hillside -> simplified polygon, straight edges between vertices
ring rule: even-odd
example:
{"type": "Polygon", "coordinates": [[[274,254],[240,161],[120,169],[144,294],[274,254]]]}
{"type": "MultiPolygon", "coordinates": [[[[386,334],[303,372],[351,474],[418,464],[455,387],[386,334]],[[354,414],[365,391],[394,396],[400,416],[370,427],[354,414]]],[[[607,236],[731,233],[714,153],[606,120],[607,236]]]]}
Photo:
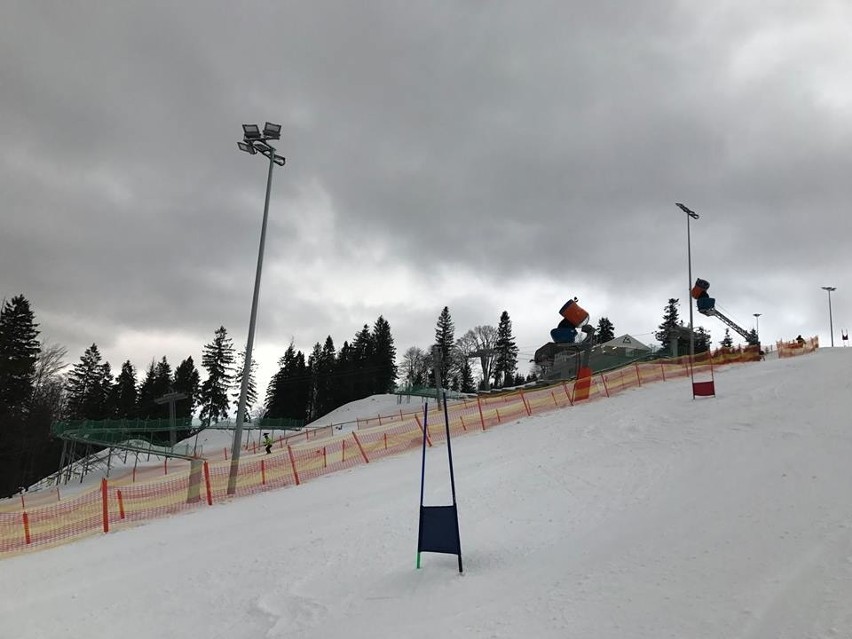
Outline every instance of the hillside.
{"type": "MultiPolygon", "coordinates": [[[[849,427],[851,350],[836,348],[801,357],[728,367],[717,374],[715,399],[693,400],[686,380],[659,382],[605,399],[454,438],[453,447],[465,573],[460,576],[453,556],[425,554],[421,571],[415,569],[421,453],[414,451],[286,489],[270,492],[2,562],[0,613],[2,637],[244,638],[273,637],[587,637],[591,638],[852,637],[852,501],[852,432],[849,427]]],[[[436,446],[427,453],[427,504],[449,503],[445,446],[436,446]]]]}

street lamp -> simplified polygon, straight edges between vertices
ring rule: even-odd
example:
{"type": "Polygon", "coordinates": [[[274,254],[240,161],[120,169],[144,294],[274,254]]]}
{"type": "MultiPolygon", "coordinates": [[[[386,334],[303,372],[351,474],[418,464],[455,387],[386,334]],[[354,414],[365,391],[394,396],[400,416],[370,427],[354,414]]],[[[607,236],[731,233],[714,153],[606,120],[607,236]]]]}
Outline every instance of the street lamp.
{"type": "Polygon", "coordinates": [[[688,285],[689,315],[690,343],[690,368],[693,364],[694,354],[693,307],[691,299],[691,292],[693,286],[691,264],[691,250],[690,219],[699,219],[699,215],[681,203],[676,203],[676,206],[682,210],[687,216],[687,235],[688,257],[688,276],[689,280],[688,285]]]}
{"type": "Polygon", "coordinates": [[[833,323],[831,301],[831,292],[836,290],[836,287],[827,286],[823,286],[822,289],[828,291],[828,298],[830,321],[830,327],[831,347],[834,347],[833,328],[833,323]]]}
{"type": "Polygon", "coordinates": [[[759,317],[763,314],[759,313],[754,313],[753,315],[756,319],[756,325],[755,332],[759,343],[760,340],[759,335],[759,317]]]}
{"type": "Polygon", "coordinates": [[[277,154],[270,141],[280,139],[281,125],[266,122],[262,133],[257,124],[243,124],[244,138],[237,143],[239,150],[252,155],[261,154],[269,158],[269,165],[262,224],[249,326],[237,413],[237,418],[234,435],[230,470],[227,493],[232,496],[236,490],[243,426],[245,419],[246,400],[251,368],[253,345],[265,242],[273,171],[275,165],[284,166],[285,158],[277,154]]]}

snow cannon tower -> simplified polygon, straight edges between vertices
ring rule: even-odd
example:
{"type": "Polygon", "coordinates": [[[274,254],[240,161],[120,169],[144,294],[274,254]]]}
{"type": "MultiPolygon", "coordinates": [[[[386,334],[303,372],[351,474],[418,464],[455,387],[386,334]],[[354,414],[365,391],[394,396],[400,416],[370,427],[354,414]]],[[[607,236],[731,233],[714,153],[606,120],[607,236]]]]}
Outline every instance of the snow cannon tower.
{"type": "Polygon", "coordinates": [[[696,300],[696,304],[699,312],[708,315],[710,310],[715,308],[715,298],[711,298],[707,292],[710,285],[708,281],[698,278],[695,283],[691,291],[691,296],[696,300]]]}
{"type": "Polygon", "coordinates": [[[749,345],[758,347],[757,351],[759,352],[759,342],[756,335],[750,333],[729,318],[716,308],[715,302],[715,298],[709,296],[707,291],[710,285],[708,281],[698,278],[691,291],[691,295],[696,301],[697,309],[699,313],[717,318],[744,338],[749,345]]]}
{"type": "Polygon", "coordinates": [[[556,328],[549,331],[553,342],[544,345],[535,352],[534,362],[542,367],[545,379],[578,379],[578,383],[585,388],[574,392],[579,399],[587,398],[591,374],[589,363],[591,349],[593,342],[594,327],[589,324],[589,313],[578,304],[578,299],[574,297],[566,302],[559,310],[562,319],[556,328]],[[578,329],[585,334],[584,339],[578,341],[578,329]]]}
{"type": "Polygon", "coordinates": [[[556,328],[552,329],[550,333],[554,343],[576,343],[577,329],[583,327],[589,321],[589,315],[577,302],[577,298],[568,300],[560,309],[559,313],[563,318],[556,328]]]}

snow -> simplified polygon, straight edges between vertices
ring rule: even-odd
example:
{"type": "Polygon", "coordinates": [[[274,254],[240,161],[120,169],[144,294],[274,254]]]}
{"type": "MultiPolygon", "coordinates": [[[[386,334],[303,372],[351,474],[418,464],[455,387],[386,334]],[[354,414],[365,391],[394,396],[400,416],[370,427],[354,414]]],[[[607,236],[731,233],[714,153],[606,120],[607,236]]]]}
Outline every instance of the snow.
{"type": "MultiPolygon", "coordinates": [[[[852,637],[852,433],[850,429],[852,350],[835,348],[800,357],[727,367],[716,374],[717,397],[693,400],[687,380],[659,382],[604,399],[452,439],[465,573],[459,576],[455,555],[423,554],[421,570],[415,570],[421,457],[419,450],[284,489],[256,495],[56,548],[0,560],[0,637],[245,638],[420,637],[759,638],[852,637]]],[[[445,445],[427,450],[427,505],[450,503],[445,445]]],[[[371,411],[388,398],[361,403],[371,411]]]]}

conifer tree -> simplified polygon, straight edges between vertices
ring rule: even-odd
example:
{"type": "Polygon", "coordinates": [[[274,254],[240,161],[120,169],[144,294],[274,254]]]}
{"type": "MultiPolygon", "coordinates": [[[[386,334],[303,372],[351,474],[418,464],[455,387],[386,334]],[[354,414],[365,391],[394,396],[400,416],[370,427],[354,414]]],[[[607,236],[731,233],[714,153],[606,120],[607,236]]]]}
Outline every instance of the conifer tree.
{"type": "Polygon", "coordinates": [[[200,374],[194,364],[193,358],[190,356],[181,362],[175,370],[174,374],[173,391],[186,395],[186,399],[177,400],[175,407],[177,419],[188,419],[192,417],[194,409],[198,401],[200,390],[200,374]]]}
{"type": "Polygon", "coordinates": [[[101,420],[109,417],[108,399],[112,382],[112,377],[109,364],[101,361],[101,356],[97,345],[93,343],[84,353],[80,361],[75,365],[70,373],[66,385],[68,418],[75,419],[101,420]]]}
{"type": "MultiPolygon", "coordinates": [[[[0,498],[10,494],[24,483],[34,446],[44,446],[43,441],[36,441],[36,429],[34,422],[40,413],[33,411],[37,366],[41,347],[37,339],[38,331],[29,303],[22,294],[0,304],[0,498]]],[[[44,432],[42,438],[47,441],[48,433],[44,432]]]]}
{"type": "Polygon", "coordinates": [[[304,354],[296,350],[292,340],[284,355],[279,361],[279,369],[272,378],[266,394],[265,409],[265,417],[272,418],[286,418],[303,420],[307,418],[307,409],[310,390],[310,378],[308,374],[304,354]]]}
{"type": "MultiPolygon", "coordinates": [[[[258,396],[255,379],[257,367],[256,359],[252,358],[251,366],[249,370],[249,374],[247,390],[246,394],[245,421],[250,421],[250,417],[252,409],[257,402],[258,396]]],[[[238,409],[239,399],[245,367],[245,348],[238,353],[236,367],[236,373],[233,380],[232,393],[232,400],[235,416],[238,409]]]]}
{"type": "Polygon", "coordinates": [[[450,381],[449,376],[453,369],[452,351],[455,343],[454,332],[454,325],[448,308],[446,305],[442,310],[438,318],[435,333],[435,339],[434,348],[432,352],[433,358],[431,375],[433,383],[435,383],[435,372],[439,366],[442,382],[446,387],[450,381]],[[434,359],[437,354],[437,361],[434,359]]]}
{"type": "Polygon", "coordinates": [[[655,338],[660,342],[662,350],[668,350],[671,346],[671,341],[676,334],[674,331],[681,325],[679,321],[678,307],[679,301],[677,298],[670,298],[664,310],[663,322],[659,325],[659,331],[655,333],[655,338]]]}
{"type": "Polygon", "coordinates": [[[155,391],[156,362],[152,359],[147,370],[146,375],[139,387],[137,395],[137,416],[143,419],[151,419],[158,418],[160,409],[159,405],[155,401],[156,396],[155,391]]]}
{"type": "Polygon", "coordinates": [[[152,415],[159,419],[168,419],[170,414],[170,409],[168,403],[157,403],[156,401],[171,392],[173,383],[171,367],[165,356],[155,365],[154,374],[151,390],[155,402],[152,415]]]}
{"type": "Polygon", "coordinates": [[[728,328],[726,328],[724,338],[721,340],[720,345],[726,348],[731,348],[733,345],[733,341],[728,328]]]}
{"type": "Polygon", "coordinates": [[[513,338],[511,320],[506,310],[501,314],[497,329],[496,356],[494,371],[495,381],[495,386],[504,386],[513,384],[517,365],[518,349],[513,338]]]}
{"type": "Polygon", "coordinates": [[[336,359],[336,354],[333,340],[329,334],[323,346],[319,351],[315,350],[313,354],[312,369],[312,376],[314,384],[314,407],[313,418],[318,418],[336,408],[334,393],[334,379],[336,359]]]}
{"type": "Polygon", "coordinates": [[[131,362],[128,360],[123,363],[119,374],[116,379],[112,393],[113,398],[112,402],[114,410],[113,417],[121,419],[128,419],[135,418],[138,412],[137,403],[137,389],[136,372],[131,362]]]}
{"type": "Polygon", "coordinates": [[[595,337],[595,344],[603,344],[615,338],[614,325],[607,317],[601,317],[596,328],[595,337]]]}
{"type": "Polygon", "coordinates": [[[697,354],[709,350],[711,341],[710,337],[710,332],[703,327],[700,326],[695,329],[694,346],[694,352],[697,354]]]}
{"type": "Polygon", "coordinates": [[[18,295],[3,304],[0,310],[0,414],[25,414],[33,394],[37,360],[40,352],[40,345],[37,339],[38,333],[29,301],[22,295],[18,295]]]}
{"type": "Polygon", "coordinates": [[[360,399],[371,395],[372,381],[369,369],[373,361],[374,345],[369,326],[364,324],[361,330],[356,334],[352,344],[352,360],[354,367],[357,372],[354,379],[353,388],[353,395],[350,400],[360,399]]]}
{"type": "Polygon", "coordinates": [[[318,341],[314,346],[307,360],[307,368],[310,378],[310,388],[307,407],[307,418],[310,422],[319,416],[318,395],[319,382],[317,372],[318,362],[322,357],[322,347],[318,341]]]}
{"type": "Polygon", "coordinates": [[[335,372],[333,394],[335,407],[343,405],[355,399],[356,378],[361,374],[356,366],[354,349],[350,346],[348,340],[344,342],[336,357],[335,372]]]}
{"type": "Polygon", "coordinates": [[[398,371],[396,363],[396,350],[389,323],[380,315],[373,326],[371,337],[373,348],[371,359],[372,379],[373,384],[369,394],[379,394],[392,393],[396,386],[396,380],[398,371]]]}
{"type": "Polygon", "coordinates": [[[200,417],[204,427],[228,417],[228,409],[229,405],[228,390],[232,384],[233,376],[232,368],[234,361],[232,341],[228,336],[224,325],[215,331],[213,342],[204,346],[202,357],[202,367],[207,371],[207,377],[201,387],[199,397],[201,408],[200,417]]]}
{"type": "Polygon", "coordinates": [[[470,363],[466,358],[461,367],[459,377],[459,391],[463,393],[472,393],[476,391],[475,381],[473,375],[470,363]]]}

